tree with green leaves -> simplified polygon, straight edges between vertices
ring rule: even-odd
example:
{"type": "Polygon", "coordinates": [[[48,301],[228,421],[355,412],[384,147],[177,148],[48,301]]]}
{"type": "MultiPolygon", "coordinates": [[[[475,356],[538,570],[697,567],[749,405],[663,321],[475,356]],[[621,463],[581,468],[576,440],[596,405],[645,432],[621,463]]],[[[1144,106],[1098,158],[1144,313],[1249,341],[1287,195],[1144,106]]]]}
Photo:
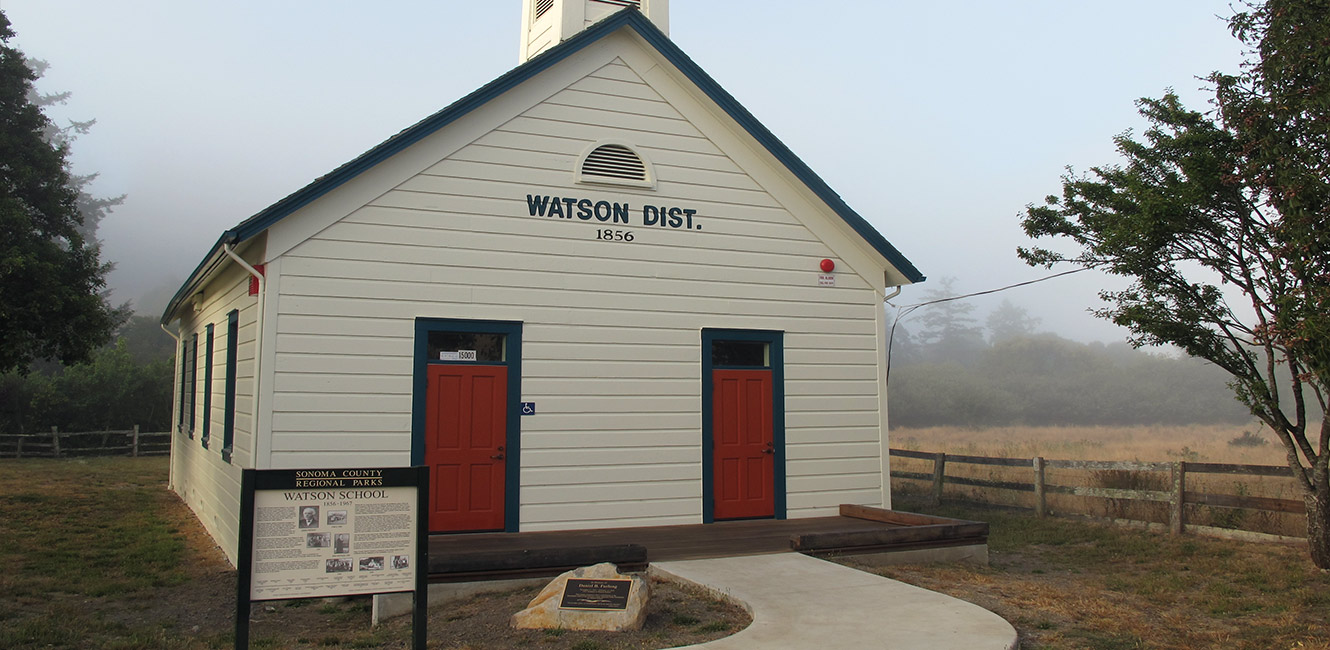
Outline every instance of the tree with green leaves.
{"type": "Polygon", "coordinates": [[[1229,20],[1230,31],[1254,53],[1239,75],[1211,74],[1216,110],[1207,115],[1184,107],[1174,93],[1137,103],[1150,125],[1139,141],[1128,131],[1114,140],[1125,162],[1062,177],[1062,197],[1050,196],[1042,206],[1028,205],[1021,224],[1029,237],[1073,241],[1079,248],[1074,254],[1043,247],[1021,248],[1017,254],[1029,264],[1048,267],[1061,263],[1097,269],[1131,280],[1127,289],[1100,293],[1108,305],[1095,313],[1129,329],[1134,346],[1171,344],[1226,370],[1239,401],[1274,431],[1286,450],[1289,466],[1305,497],[1311,558],[1318,567],[1330,569],[1330,420],[1326,416],[1327,389],[1330,385],[1330,0],[1270,0],[1248,6],[1229,20]]]}
{"type": "Polygon", "coordinates": [[[25,371],[34,360],[54,359],[66,364],[89,360],[91,353],[109,340],[124,314],[110,305],[104,294],[108,265],[101,262],[96,240],[84,236],[79,208],[79,191],[66,166],[67,146],[48,141],[51,123],[32,100],[35,75],[21,52],[8,43],[15,36],[7,18],[0,11],[0,162],[0,278],[0,372],[25,371]]]}

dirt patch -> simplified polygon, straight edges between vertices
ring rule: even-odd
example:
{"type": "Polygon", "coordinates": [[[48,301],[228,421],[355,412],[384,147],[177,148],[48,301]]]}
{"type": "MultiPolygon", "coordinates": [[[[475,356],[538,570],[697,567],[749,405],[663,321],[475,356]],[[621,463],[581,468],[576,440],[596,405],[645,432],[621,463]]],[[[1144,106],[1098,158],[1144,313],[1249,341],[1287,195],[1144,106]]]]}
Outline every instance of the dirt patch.
{"type": "MultiPolygon", "coordinates": [[[[648,650],[691,645],[735,634],[751,623],[751,617],[741,607],[716,599],[689,586],[653,579],[651,600],[644,629],[632,632],[580,632],[564,630],[515,630],[508,627],[509,616],[526,607],[541,585],[487,594],[430,608],[428,623],[429,648],[452,650],[504,650],[527,647],[549,650],[648,650]]],[[[188,546],[190,581],[141,599],[85,602],[136,629],[159,629],[163,639],[172,638],[184,648],[229,648],[234,627],[235,574],[216,545],[186,513],[181,527],[188,546]]],[[[370,625],[371,598],[359,597],[260,602],[251,606],[251,647],[334,650],[341,648],[410,648],[410,616],[401,616],[373,629],[370,625]]]]}

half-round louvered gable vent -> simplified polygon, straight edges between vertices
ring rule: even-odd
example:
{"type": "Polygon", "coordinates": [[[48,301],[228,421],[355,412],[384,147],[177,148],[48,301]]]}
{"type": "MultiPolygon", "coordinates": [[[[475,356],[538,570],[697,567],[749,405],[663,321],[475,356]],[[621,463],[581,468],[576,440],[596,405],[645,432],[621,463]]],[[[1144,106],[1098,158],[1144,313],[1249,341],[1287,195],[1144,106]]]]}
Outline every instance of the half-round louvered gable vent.
{"type": "Polygon", "coordinates": [[[640,186],[654,184],[649,166],[637,153],[627,146],[620,144],[604,144],[594,148],[582,159],[578,172],[579,180],[585,182],[620,184],[640,186]]]}

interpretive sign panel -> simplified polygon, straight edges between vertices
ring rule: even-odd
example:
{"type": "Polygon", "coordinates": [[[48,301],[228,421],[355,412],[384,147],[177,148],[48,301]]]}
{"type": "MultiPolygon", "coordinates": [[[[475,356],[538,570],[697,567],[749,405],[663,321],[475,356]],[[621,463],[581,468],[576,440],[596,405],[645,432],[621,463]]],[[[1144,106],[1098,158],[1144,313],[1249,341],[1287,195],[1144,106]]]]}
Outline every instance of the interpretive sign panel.
{"type": "Polygon", "coordinates": [[[410,591],[414,586],[417,499],[414,470],[398,468],[266,471],[257,476],[255,493],[251,601],[410,591]]]}
{"type": "Polygon", "coordinates": [[[598,610],[626,610],[632,582],[632,579],[590,579],[568,578],[559,609],[598,610]]]}
{"type": "Polygon", "coordinates": [[[246,647],[249,604],[253,601],[407,592],[415,592],[419,638],[423,641],[424,590],[426,575],[428,469],[424,468],[340,468],[334,469],[244,470],[242,478],[237,625],[237,648],[246,647]]]}

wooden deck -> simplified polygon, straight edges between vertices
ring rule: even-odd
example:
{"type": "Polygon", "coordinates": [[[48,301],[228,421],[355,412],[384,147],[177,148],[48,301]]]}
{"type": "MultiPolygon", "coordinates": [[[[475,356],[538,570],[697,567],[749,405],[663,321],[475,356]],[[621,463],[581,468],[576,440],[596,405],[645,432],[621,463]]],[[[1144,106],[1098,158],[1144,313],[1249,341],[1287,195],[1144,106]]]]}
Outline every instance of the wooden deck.
{"type": "Polygon", "coordinates": [[[843,506],[841,516],[780,520],[765,519],[686,525],[508,533],[432,534],[429,543],[431,581],[439,582],[553,575],[569,569],[606,560],[643,569],[648,560],[654,562],[788,552],[828,552],[878,550],[898,550],[986,543],[987,524],[942,519],[856,506],[843,506]]]}

